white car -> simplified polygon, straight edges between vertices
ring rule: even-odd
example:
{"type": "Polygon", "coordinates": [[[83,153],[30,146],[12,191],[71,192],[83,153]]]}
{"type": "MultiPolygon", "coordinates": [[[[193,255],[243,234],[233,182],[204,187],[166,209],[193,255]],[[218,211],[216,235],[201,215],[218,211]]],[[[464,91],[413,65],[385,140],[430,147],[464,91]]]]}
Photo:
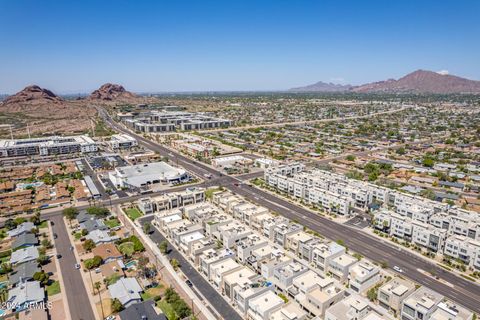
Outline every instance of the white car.
{"type": "Polygon", "coordinates": [[[396,266],[394,266],[393,269],[398,272],[401,273],[403,273],[403,271],[400,267],[396,266]]]}

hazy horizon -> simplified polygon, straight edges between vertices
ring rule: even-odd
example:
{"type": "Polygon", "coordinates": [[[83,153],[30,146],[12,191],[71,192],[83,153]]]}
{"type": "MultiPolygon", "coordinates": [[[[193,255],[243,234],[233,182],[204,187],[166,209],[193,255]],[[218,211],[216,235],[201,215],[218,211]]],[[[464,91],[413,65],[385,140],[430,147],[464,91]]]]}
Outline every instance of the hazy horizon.
{"type": "Polygon", "coordinates": [[[311,84],[320,81],[356,85],[393,78],[399,78],[418,69],[441,71],[474,80],[480,80],[480,41],[475,41],[480,33],[480,22],[477,16],[480,6],[478,1],[443,1],[439,3],[430,0],[419,3],[415,1],[389,2],[323,1],[319,3],[312,1],[248,1],[229,3],[215,1],[180,3],[91,1],[74,2],[52,1],[42,3],[31,0],[0,2],[0,36],[5,44],[0,52],[2,67],[0,74],[0,93],[12,94],[31,84],[35,84],[59,94],[89,93],[107,82],[122,84],[129,91],[141,93],[255,91],[280,91],[311,84]]]}

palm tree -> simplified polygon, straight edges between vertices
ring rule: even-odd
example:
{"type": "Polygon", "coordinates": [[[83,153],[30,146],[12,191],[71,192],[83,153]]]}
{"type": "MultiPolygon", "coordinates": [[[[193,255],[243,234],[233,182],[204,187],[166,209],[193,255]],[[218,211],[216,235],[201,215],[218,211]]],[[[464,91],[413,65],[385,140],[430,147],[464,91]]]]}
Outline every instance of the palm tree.
{"type": "Polygon", "coordinates": [[[99,295],[100,300],[100,304],[102,313],[102,319],[104,319],[104,313],[102,300],[100,291],[101,285],[101,283],[97,281],[97,282],[94,283],[94,287],[97,291],[99,295]]]}
{"type": "Polygon", "coordinates": [[[0,289],[0,303],[2,303],[2,304],[6,302],[8,298],[8,291],[7,287],[3,287],[1,288],[0,289]]]}

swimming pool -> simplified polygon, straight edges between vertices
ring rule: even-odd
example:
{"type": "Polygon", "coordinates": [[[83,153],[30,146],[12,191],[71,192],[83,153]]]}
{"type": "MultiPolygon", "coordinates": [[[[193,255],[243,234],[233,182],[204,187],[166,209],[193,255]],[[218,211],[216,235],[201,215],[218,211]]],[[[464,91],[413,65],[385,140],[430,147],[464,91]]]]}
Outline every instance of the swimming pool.
{"type": "Polygon", "coordinates": [[[137,261],[136,260],[133,260],[129,261],[129,262],[125,264],[125,267],[128,269],[135,268],[137,264],[137,261]]]}

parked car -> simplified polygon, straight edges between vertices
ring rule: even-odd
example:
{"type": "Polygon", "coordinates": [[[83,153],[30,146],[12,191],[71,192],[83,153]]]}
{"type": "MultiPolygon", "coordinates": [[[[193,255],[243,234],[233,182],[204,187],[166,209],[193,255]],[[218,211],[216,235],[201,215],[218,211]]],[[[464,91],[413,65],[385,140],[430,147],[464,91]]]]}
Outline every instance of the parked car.
{"type": "Polygon", "coordinates": [[[193,283],[188,279],[184,282],[190,287],[193,287],[193,283]]]}
{"type": "Polygon", "coordinates": [[[394,266],[393,269],[398,272],[401,273],[403,273],[403,271],[400,267],[396,266],[394,266]]]}
{"type": "Polygon", "coordinates": [[[61,254],[57,254],[56,257],[58,259],[59,259],[63,256],[61,254]]]}
{"type": "Polygon", "coordinates": [[[78,264],[75,264],[74,268],[75,266],[75,269],[79,270],[77,269],[80,269],[80,264],[76,263],[78,264]]]}
{"type": "Polygon", "coordinates": [[[53,235],[54,239],[57,239],[58,237],[58,236],[55,232],[53,235]]]}

